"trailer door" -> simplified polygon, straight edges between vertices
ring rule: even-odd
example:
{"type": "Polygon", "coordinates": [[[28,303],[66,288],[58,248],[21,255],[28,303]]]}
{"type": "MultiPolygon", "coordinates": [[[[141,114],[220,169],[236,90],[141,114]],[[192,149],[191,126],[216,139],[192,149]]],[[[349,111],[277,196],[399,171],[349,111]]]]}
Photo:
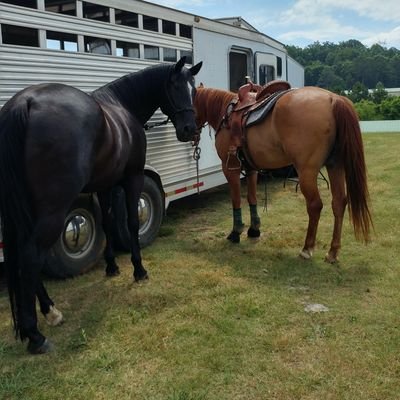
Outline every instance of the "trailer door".
{"type": "Polygon", "coordinates": [[[255,52],[255,67],[256,83],[261,85],[265,85],[266,83],[276,79],[277,75],[277,56],[271,53],[255,52]]]}

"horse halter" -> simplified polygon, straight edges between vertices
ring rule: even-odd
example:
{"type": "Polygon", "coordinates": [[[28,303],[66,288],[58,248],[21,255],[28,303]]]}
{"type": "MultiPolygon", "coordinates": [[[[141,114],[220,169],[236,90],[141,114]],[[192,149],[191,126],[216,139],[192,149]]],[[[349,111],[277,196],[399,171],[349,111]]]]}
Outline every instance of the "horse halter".
{"type": "MultiPolygon", "coordinates": [[[[174,102],[172,97],[171,97],[169,92],[167,89],[167,82],[165,85],[165,89],[166,95],[168,102],[172,109],[173,119],[176,115],[180,113],[187,112],[191,111],[194,112],[194,107],[177,107],[174,102]]],[[[145,130],[149,130],[155,127],[166,125],[171,119],[168,115],[167,118],[164,120],[160,122],[152,123],[148,123],[144,124],[144,128],[145,130]]],[[[191,95],[193,100],[196,92],[194,91],[196,90],[193,82],[189,82],[191,87],[192,87],[192,91],[191,95]]],[[[196,136],[197,134],[197,129],[196,131],[196,136]]]]}
{"type": "Polygon", "coordinates": [[[172,109],[173,117],[180,113],[187,112],[193,112],[194,114],[194,109],[193,105],[195,96],[196,94],[196,90],[193,77],[191,78],[193,79],[187,80],[187,82],[191,87],[192,88],[191,92],[191,96],[192,102],[191,106],[185,107],[178,107],[175,102],[173,98],[171,96],[167,86],[168,82],[165,83],[165,89],[166,95],[168,102],[172,109]]]}

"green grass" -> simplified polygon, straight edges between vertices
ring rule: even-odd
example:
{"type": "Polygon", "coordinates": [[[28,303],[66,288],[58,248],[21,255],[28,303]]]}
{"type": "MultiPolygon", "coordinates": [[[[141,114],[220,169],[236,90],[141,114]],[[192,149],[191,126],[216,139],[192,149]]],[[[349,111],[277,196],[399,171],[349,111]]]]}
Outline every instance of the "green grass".
{"type": "MultiPolygon", "coordinates": [[[[129,256],[124,254],[119,257],[122,274],[114,279],[105,279],[102,265],[88,274],[71,280],[46,282],[49,291],[67,320],[61,327],[49,328],[40,316],[40,328],[56,344],[56,351],[48,355],[32,357],[25,352],[25,346],[13,340],[7,296],[4,290],[0,294],[0,399],[149,399],[182,400],[263,399],[399,399],[400,365],[399,305],[400,295],[399,263],[400,199],[399,171],[400,134],[369,134],[364,136],[375,230],[372,243],[366,246],[355,241],[350,224],[346,218],[340,264],[332,266],[323,261],[332,233],[332,217],[329,192],[321,181],[320,188],[325,206],[322,213],[314,259],[310,261],[299,259],[297,255],[303,244],[307,220],[304,199],[291,182],[284,189],[282,180],[268,181],[268,212],[261,213],[263,235],[257,243],[243,239],[240,245],[232,245],[224,239],[231,229],[230,200],[226,186],[172,204],[157,240],[151,247],[144,249],[143,258],[150,275],[150,282],[139,285],[133,284],[129,256]],[[328,312],[316,314],[305,313],[304,308],[307,303],[320,303],[330,308],[328,312]]],[[[259,185],[260,207],[264,196],[264,185],[259,185]]],[[[244,205],[244,217],[249,222],[248,208],[244,205]]]]}

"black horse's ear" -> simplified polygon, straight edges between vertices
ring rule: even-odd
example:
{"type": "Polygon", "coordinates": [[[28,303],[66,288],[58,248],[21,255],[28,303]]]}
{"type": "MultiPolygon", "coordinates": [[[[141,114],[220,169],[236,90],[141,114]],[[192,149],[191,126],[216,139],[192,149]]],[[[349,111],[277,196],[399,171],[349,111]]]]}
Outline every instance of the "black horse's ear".
{"type": "Polygon", "coordinates": [[[175,69],[174,67],[175,72],[180,72],[184,66],[186,61],[186,56],[183,56],[175,65],[175,69]]]}
{"type": "Polygon", "coordinates": [[[200,62],[194,66],[193,66],[188,70],[191,72],[192,76],[195,76],[200,70],[202,66],[203,62],[202,61],[200,62]]]}

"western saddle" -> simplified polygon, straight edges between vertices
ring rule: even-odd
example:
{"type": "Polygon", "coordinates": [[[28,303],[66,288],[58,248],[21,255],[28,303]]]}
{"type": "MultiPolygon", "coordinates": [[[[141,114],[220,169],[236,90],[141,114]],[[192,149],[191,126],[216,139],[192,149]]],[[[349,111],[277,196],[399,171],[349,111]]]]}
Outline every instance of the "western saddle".
{"type": "Polygon", "coordinates": [[[246,128],[263,120],[272,109],[279,98],[291,88],[288,82],[280,80],[274,80],[263,86],[256,84],[250,81],[239,88],[238,95],[228,106],[222,121],[221,126],[231,130],[231,141],[228,152],[227,167],[230,170],[240,169],[253,170],[258,170],[252,163],[248,155],[244,154],[246,146],[246,128]]]}

